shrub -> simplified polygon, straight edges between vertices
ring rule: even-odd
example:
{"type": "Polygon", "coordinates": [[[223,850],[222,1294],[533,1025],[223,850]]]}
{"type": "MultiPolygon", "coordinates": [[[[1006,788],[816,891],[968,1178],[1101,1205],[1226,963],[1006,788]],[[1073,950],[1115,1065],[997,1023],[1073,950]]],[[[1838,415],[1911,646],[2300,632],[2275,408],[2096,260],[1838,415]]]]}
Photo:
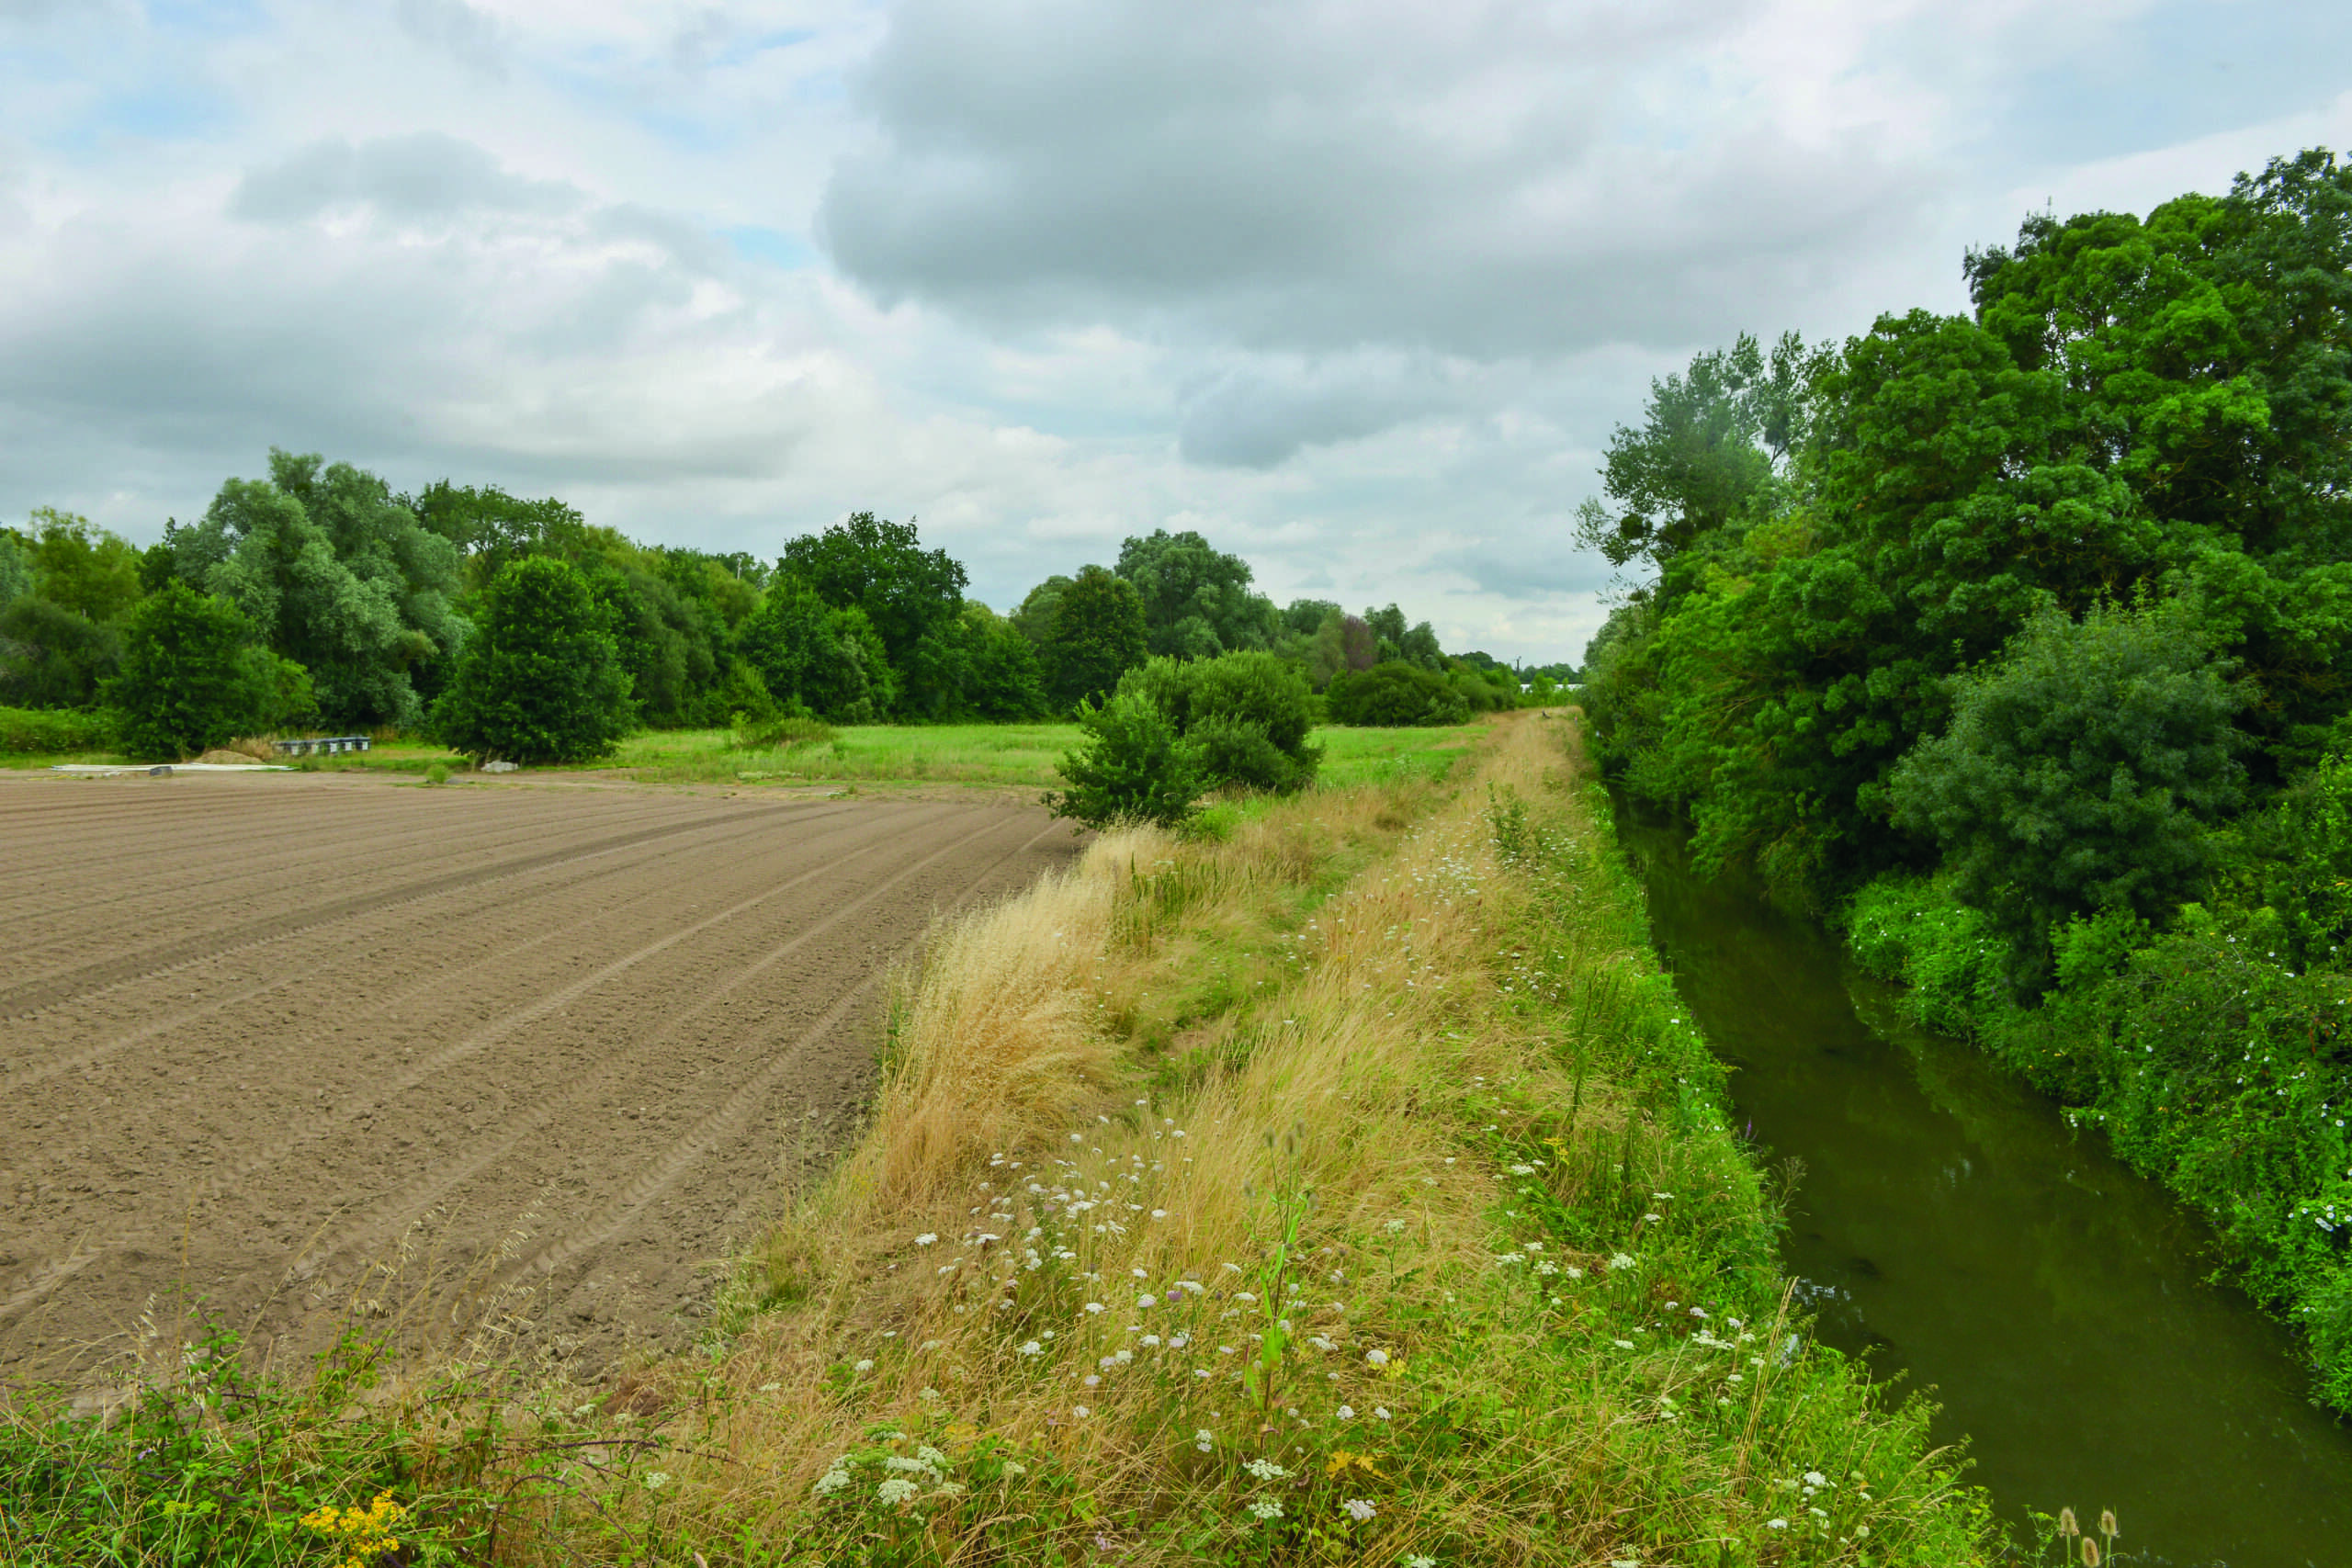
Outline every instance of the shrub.
{"type": "Polygon", "coordinates": [[[1361,671],[1344,671],[1334,678],[1324,695],[1330,721],[1341,725],[1365,727],[1448,726],[1463,723],[1469,716],[1470,705],[1450,678],[1395,660],[1361,671]]]}
{"type": "Polygon", "coordinates": [[[750,750],[773,750],[832,743],[836,735],[833,728],[797,701],[772,708],[767,716],[756,718],[740,713],[729,742],[733,749],[750,750]]]}
{"type": "Polygon", "coordinates": [[[575,761],[608,753],[634,718],[630,690],[605,612],[576,569],[555,558],[531,557],[510,562],[485,590],[481,629],[464,644],[453,686],[434,707],[433,725],[442,742],[470,756],[532,763],[575,761]]]}
{"type": "Polygon", "coordinates": [[[2211,652],[2185,604],[2137,609],[2097,607],[2079,624],[2052,609],[2029,624],[1993,669],[1960,680],[1947,732],[1915,748],[1894,768],[1888,790],[1894,823],[1937,840],[1962,900],[1986,912],[2012,946],[2013,980],[2034,987],[2048,976],[2052,931],[2073,917],[2115,910],[2158,920],[2195,892],[2213,862],[2208,827],[2240,803],[2243,777],[2232,720],[2246,698],[2211,652]]]}
{"type": "Polygon", "coordinates": [[[108,710],[31,710],[0,706],[0,752],[39,754],[107,750],[113,748],[119,740],[119,716],[108,710]]]}
{"type": "Polygon", "coordinates": [[[1077,719],[1088,739],[1059,761],[1059,773],[1069,787],[1043,797],[1054,814],[1099,829],[1123,822],[1147,822],[1168,828],[1187,822],[1196,812],[1195,801],[1204,785],[1197,754],[1162,707],[1140,693],[1121,691],[1099,706],[1081,705],[1077,719]]]}
{"type": "Polygon", "coordinates": [[[120,712],[120,742],[129,754],[141,759],[168,760],[202,751],[236,737],[266,729],[276,722],[286,700],[284,692],[306,687],[279,658],[255,644],[252,626],[241,612],[226,600],[198,594],[176,581],[136,606],[126,624],[119,672],[105,685],[106,701],[120,712]]]}
{"type": "Polygon", "coordinates": [[[119,637],[113,628],[36,594],[22,594],[0,610],[0,696],[29,707],[78,707],[92,705],[104,681],[118,670],[120,653],[119,637]]]}
{"type": "Polygon", "coordinates": [[[1308,744],[1316,701],[1301,673],[1271,653],[1248,650],[1194,662],[1156,657],[1125,674],[1117,691],[1149,701],[1165,714],[1195,753],[1204,787],[1237,785],[1288,795],[1311,784],[1322,757],[1321,749],[1308,744]]]}

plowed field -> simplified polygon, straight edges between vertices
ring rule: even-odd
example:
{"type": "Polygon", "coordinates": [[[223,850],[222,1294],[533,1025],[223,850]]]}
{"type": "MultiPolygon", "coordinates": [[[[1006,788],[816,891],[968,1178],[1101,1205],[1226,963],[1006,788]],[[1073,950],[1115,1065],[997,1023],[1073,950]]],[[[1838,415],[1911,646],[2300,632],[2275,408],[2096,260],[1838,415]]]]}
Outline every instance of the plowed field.
{"type": "Polygon", "coordinates": [[[1076,852],[1071,834],[1034,807],[990,804],[759,798],[507,783],[430,790],[325,774],[88,780],[0,776],[0,1382],[91,1372],[194,1304],[282,1351],[308,1348],[354,1307],[445,1334],[492,1316],[566,1353],[597,1358],[639,1336],[675,1342],[705,1310],[715,1262],[743,1238],[788,1168],[832,1148],[870,1092],[881,976],[942,911],[1017,887],[1076,852]]]}

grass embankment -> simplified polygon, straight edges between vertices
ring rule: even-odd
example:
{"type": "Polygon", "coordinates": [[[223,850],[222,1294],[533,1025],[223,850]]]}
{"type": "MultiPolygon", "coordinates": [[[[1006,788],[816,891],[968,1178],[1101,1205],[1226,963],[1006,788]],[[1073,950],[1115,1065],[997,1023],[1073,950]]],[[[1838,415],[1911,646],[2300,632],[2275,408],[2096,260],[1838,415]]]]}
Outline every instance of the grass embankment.
{"type": "MultiPolygon", "coordinates": [[[[1968,1563],[1996,1551],[1982,1506],[1927,1449],[1922,1409],[1884,1410],[1859,1369],[1812,1345],[1787,1314],[1770,1197],[1722,1113],[1722,1076],[1645,946],[1641,911],[1591,790],[1570,774],[1566,722],[1514,715],[1442,783],[1428,765],[1235,812],[1221,839],[1108,834],[1068,874],[941,931],[893,1007],[878,1105],[869,1130],[744,1263],[705,1353],[650,1369],[600,1403],[549,1391],[478,1419],[425,1393],[375,1408],[361,1425],[405,1421],[406,1469],[355,1471],[334,1501],[362,1504],[384,1484],[410,1509],[410,1545],[477,1553],[494,1517],[505,1562],[764,1562],[1968,1563]]],[[[301,1506],[329,1497],[313,1449],[301,1506]]],[[[16,1427],[7,1454],[66,1439],[16,1427]]]]}

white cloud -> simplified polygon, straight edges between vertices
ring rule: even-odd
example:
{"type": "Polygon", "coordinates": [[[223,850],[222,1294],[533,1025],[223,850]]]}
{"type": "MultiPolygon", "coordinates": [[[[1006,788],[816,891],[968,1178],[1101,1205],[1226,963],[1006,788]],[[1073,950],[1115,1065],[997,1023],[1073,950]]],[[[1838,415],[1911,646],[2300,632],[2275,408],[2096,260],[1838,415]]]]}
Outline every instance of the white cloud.
{"type": "Polygon", "coordinates": [[[1189,525],[1249,556],[1271,592],[1403,605],[1457,644],[1547,659],[1580,651],[1609,571],[1566,543],[1611,423],[1636,417],[1646,378],[1741,330],[1859,331],[1879,309],[1958,305],[1961,247],[2005,239],[2028,206],[2136,208],[2352,128],[2339,21],[2309,0],[2207,11],[2120,0],[2075,7],[1735,0],[1558,5],[1104,0],[760,0],[751,4],[401,0],[368,6],[47,6],[0,3],[0,514],[62,503],[145,538],[278,444],[351,457],[405,487],[448,476],[560,494],[639,536],[763,552],[856,506],[920,518],[1001,605],[1046,573],[1112,558],[1127,532],[1189,525]],[[2308,49],[2238,47],[2290,29],[2308,49]]]}

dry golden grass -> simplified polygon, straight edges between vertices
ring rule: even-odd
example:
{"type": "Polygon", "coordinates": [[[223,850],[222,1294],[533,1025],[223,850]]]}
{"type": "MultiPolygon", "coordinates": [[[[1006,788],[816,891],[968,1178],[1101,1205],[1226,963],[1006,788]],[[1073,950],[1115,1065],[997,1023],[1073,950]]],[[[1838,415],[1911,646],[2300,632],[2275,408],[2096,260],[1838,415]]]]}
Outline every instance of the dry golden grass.
{"type": "Polygon", "coordinates": [[[1449,795],[1421,785],[1317,792],[1273,806],[1217,843],[1130,830],[1101,838],[1075,869],[939,931],[895,1003],[888,1070],[868,1132],[757,1248],[722,1315],[736,1330],[718,1361],[668,1367],[673,1405],[701,1411],[652,1495],[631,1489],[614,1501],[644,1542],[761,1542],[730,1562],[1080,1562],[1114,1550],[1130,1562],[1609,1560],[1631,1540],[1706,1540],[1731,1527],[1763,1543],[1783,1471],[1871,1469],[1891,1517],[1952,1518],[1949,1472],[1920,1459],[1919,1423],[1873,1416],[1858,1377],[1811,1360],[1730,1376],[1784,1330],[1766,1320],[1735,1344],[1673,1329],[1659,1305],[1720,1290],[1721,1245],[1693,1242],[1684,1262],[1640,1212],[1654,1187],[1679,1186],[1753,1237],[1763,1233],[1753,1176],[1723,1134],[1694,1155],[1578,1053],[1594,1011],[1670,1010],[1618,903],[1545,918],[1587,1001],[1567,1011],[1515,948],[1534,885],[1509,858],[1499,812],[1537,802],[1555,863],[1598,865],[1612,850],[1567,787],[1574,754],[1562,721],[1516,715],[1487,728],[1473,773],[1449,795]],[[1613,1202],[1632,1189],[1632,1258],[1528,1236],[1515,1201],[1613,1202]],[[1692,1404],[1748,1406],[1704,1424],[1678,1418],[1692,1404]],[[1224,976],[1213,1006],[1192,1006],[1208,971],[1224,976]]]}

